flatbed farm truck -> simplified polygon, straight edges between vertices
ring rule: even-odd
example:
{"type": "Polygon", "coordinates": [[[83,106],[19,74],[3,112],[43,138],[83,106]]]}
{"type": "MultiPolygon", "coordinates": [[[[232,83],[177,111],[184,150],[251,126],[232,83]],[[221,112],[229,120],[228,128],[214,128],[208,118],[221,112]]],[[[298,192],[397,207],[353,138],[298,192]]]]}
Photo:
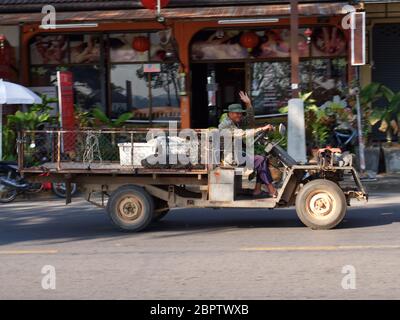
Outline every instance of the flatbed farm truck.
{"type": "MultiPolygon", "coordinates": [[[[67,203],[71,203],[71,198],[68,194],[69,186],[73,183],[77,184],[87,200],[94,205],[105,208],[113,223],[121,229],[128,231],[139,231],[144,229],[156,220],[161,219],[173,208],[228,208],[269,209],[295,207],[299,218],[307,226],[313,229],[331,229],[338,225],[343,219],[352,198],[368,200],[368,195],[360,180],[359,175],[351,163],[338,159],[334,151],[322,150],[318,162],[314,164],[298,164],[279,144],[269,141],[263,132],[254,140],[264,146],[265,153],[282,173],[277,198],[253,198],[248,185],[248,174],[244,168],[228,166],[221,164],[198,166],[175,166],[145,167],[135,162],[137,149],[130,148],[131,162],[122,166],[118,154],[118,146],[144,142],[145,130],[126,131],[84,130],[80,131],[26,131],[21,133],[18,140],[19,170],[28,181],[42,181],[65,182],[67,187],[67,203]]],[[[198,130],[199,135],[208,134],[209,130],[198,130]]]]}

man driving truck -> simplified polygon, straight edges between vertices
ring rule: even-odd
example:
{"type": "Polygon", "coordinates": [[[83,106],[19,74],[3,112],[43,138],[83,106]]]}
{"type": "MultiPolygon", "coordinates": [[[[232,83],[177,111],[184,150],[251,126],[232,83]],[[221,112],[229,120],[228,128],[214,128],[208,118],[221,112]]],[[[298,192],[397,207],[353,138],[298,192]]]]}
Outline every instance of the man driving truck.
{"type": "MultiPolygon", "coordinates": [[[[219,130],[245,130],[254,127],[255,122],[254,117],[254,110],[250,99],[247,93],[240,91],[239,96],[241,100],[245,105],[247,109],[243,109],[241,104],[231,104],[228,108],[226,116],[221,121],[218,127],[219,130]]],[[[254,168],[257,175],[257,179],[256,186],[253,193],[254,196],[259,197],[268,196],[262,192],[262,185],[265,185],[271,197],[277,197],[277,191],[273,184],[273,180],[269,168],[269,162],[267,158],[259,155],[254,155],[254,168]]],[[[254,129],[254,134],[264,131],[273,131],[273,125],[266,125],[266,126],[254,129]]]]}

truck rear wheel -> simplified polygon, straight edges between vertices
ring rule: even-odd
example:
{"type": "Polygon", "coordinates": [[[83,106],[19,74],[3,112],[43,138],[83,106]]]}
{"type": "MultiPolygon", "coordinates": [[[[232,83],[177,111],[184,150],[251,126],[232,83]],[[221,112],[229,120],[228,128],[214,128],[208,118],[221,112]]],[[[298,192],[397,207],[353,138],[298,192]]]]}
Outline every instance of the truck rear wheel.
{"type": "Polygon", "coordinates": [[[127,185],[119,188],[112,193],[107,205],[107,211],[113,223],[122,230],[136,232],[144,229],[152,222],[154,211],[154,203],[152,198],[143,188],[133,185],[127,185]]]}
{"type": "Polygon", "coordinates": [[[331,181],[319,179],[308,183],[301,189],[296,198],[296,207],[297,215],[304,224],[312,229],[321,230],[331,229],[337,226],[344,218],[347,210],[347,203],[345,195],[338,185],[331,181]]]}

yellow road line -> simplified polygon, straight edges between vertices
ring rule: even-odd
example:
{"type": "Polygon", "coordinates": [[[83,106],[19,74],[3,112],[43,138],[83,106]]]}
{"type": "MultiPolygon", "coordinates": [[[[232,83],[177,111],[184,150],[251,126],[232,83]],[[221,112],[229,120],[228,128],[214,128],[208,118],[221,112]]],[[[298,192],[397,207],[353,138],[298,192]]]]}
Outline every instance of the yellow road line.
{"type": "Polygon", "coordinates": [[[0,255],[15,255],[32,254],[54,254],[58,253],[58,250],[0,250],[0,255]]]}
{"type": "Polygon", "coordinates": [[[240,251],[264,251],[271,252],[292,251],[331,251],[350,250],[354,250],[377,249],[400,249],[400,245],[350,245],[348,246],[294,246],[272,247],[259,247],[241,248],[240,251]]]}

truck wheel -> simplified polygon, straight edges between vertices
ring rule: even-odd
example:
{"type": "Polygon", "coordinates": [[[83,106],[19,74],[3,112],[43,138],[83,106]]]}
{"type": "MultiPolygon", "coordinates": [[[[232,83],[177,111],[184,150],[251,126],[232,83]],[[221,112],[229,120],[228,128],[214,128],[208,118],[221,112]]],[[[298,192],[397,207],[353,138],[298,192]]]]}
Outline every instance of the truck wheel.
{"type": "Polygon", "coordinates": [[[345,195],[338,185],[331,181],[319,179],[308,183],[301,189],[296,198],[296,208],[297,214],[301,221],[307,226],[313,229],[320,230],[324,230],[331,229],[338,225],[343,219],[347,210],[347,204],[345,195]]]}
{"type": "Polygon", "coordinates": [[[119,188],[112,193],[107,205],[107,211],[113,223],[122,230],[136,232],[144,229],[152,222],[154,209],[154,203],[152,198],[143,188],[132,185],[127,185],[119,188]]]}

